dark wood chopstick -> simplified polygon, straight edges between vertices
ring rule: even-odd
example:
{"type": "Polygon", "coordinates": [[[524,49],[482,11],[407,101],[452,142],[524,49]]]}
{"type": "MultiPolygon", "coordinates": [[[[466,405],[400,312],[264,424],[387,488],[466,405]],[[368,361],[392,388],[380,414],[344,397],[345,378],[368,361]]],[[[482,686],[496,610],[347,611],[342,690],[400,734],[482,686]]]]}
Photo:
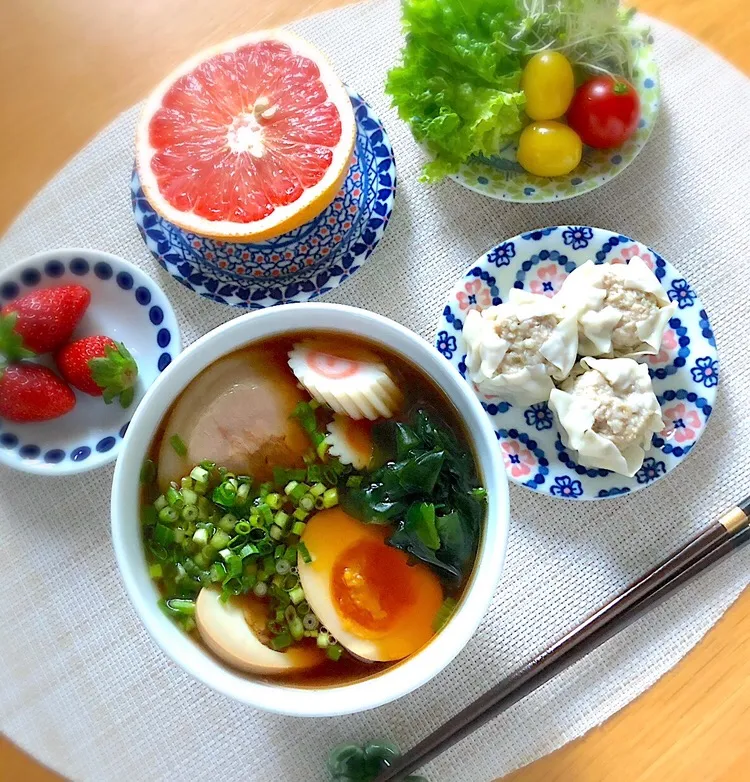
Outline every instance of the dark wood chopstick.
{"type": "Polygon", "coordinates": [[[669,557],[594,613],[572,631],[525,665],[500,682],[435,731],[378,775],[375,782],[394,782],[413,772],[583,657],[662,602],[702,571],[750,540],[750,497],[728,511],[669,557]]]}

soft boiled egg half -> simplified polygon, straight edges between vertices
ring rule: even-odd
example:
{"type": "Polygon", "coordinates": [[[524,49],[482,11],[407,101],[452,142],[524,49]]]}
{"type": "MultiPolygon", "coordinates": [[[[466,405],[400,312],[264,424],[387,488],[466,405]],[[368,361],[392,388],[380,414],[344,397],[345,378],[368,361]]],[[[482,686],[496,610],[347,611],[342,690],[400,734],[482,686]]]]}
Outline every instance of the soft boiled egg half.
{"type": "Polygon", "coordinates": [[[307,525],[302,537],[312,561],[308,564],[298,557],[299,576],[308,603],[321,622],[343,647],[359,658],[372,661],[392,661],[404,658],[417,651],[434,636],[433,623],[443,601],[442,587],[436,575],[421,562],[410,566],[406,553],[385,544],[391,529],[359,522],[337,507],[316,514],[307,525]]]}

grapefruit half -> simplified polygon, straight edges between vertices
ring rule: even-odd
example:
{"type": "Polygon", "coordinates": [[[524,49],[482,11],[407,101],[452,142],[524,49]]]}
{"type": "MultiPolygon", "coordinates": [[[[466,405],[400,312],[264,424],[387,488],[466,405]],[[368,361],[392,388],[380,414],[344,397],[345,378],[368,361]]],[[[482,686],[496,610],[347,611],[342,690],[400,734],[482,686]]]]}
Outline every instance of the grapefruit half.
{"type": "Polygon", "coordinates": [[[136,165],[146,198],[162,217],[189,232],[224,241],[254,242],[283,234],[314,218],[332,202],[349,168],[356,135],[356,122],[348,93],[322,54],[309,44],[287,31],[275,30],[249,34],[205,50],[178,67],[148,98],[140,118],[136,140],[136,165]]]}

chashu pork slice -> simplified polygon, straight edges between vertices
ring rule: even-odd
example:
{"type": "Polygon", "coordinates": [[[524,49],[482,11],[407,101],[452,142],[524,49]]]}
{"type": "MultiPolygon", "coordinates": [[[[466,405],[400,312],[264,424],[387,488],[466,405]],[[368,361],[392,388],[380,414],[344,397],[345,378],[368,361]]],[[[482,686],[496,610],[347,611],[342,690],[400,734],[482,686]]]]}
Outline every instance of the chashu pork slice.
{"type": "Polygon", "coordinates": [[[309,447],[309,441],[296,419],[290,417],[297,403],[309,398],[298,386],[285,361],[262,349],[246,349],[218,361],[207,369],[192,382],[177,401],[167,419],[158,456],[158,477],[161,490],[165,491],[171,481],[178,481],[202,460],[211,460],[237,474],[248,474],[261,481],[271,478],[273,466],[297,466],[303,463],[302,456],[309,447]],[[177,434],[187,446],[187,454],[180,457],[169,441],[177,434]]]}

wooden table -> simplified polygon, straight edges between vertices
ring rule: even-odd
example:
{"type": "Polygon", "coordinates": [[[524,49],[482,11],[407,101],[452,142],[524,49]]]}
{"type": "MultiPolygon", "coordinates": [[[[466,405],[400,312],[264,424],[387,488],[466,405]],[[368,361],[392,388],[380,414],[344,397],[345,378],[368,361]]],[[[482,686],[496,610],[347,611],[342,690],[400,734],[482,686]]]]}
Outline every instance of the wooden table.
{"type": "MultiPolygon", "coordinates": [[[[0,0],[0,64],[3,121],[0,125],[0,231],[4,230],[27,201],[87,140],[125,108],[143,98],[157,80],[188,55],[202,47],[247,30],[284,24],[297,18],[344,4],[345,0],[55,0],[0,0]]],[[[750,780],[750,590],[746,592],[701,644],[658,684],[590,735],[506,778],[505,782],[704,782],[750,780]]],[[[638,0],[640,10],[677,25],[716,49],[746,73],[750,73],[750,17],[746,0],[638,0]]],[[[0,739],[0,780],[33,782],[58,778],[0,739]]],[[[699,83],[695,89],[710,89],[711,84],[699,83]]]]}

